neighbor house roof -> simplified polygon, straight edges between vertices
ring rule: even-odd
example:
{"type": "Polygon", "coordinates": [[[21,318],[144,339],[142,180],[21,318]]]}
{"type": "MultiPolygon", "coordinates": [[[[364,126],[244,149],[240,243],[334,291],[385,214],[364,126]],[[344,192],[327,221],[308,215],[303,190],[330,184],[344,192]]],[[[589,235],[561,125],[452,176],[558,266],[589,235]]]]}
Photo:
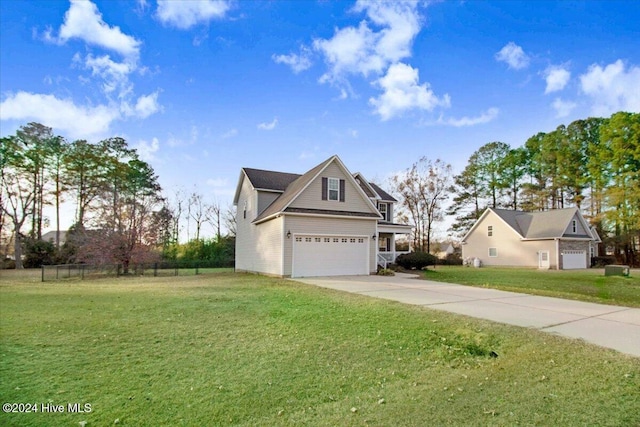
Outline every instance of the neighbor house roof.
{"type": "Polygon", "coordinates": [[[577,238],[596,239],[591,234],[590,227],[581,215],[577,215],[587,233],[583,235],[567,235],[565,234],[570,222],[579,212],[577,208],[558,209],[539,212],[528,212],[500,209],[489,208],[485,212],[463,239],[463,242],[467,237],[476,227],[480,220],[486,216],[490,211],[494,213],[508,225],[523,239],[549,239],[566,237],[577,238]]]}

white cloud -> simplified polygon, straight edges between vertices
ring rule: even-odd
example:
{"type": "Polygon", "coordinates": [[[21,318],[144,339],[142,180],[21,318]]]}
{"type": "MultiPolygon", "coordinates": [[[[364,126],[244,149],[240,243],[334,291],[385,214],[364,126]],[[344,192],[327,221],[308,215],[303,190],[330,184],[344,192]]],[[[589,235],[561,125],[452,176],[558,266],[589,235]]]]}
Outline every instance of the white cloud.
{"type": "Polygon", "coordinates": [[[155,113],[161,110],[161,106],[158,103],[158,91],[147,95],[140,96],[137,101],[135,107],[135,112],[138,117],[142,118],[146,118],[155,113]]]}
{"type": "Polygon", "coordinates": [[[382,29],[377,32],[371,29],[367,20],[361,21],[358,27],[348,27],[341,29],[336,29],[333,37],[329,39],[316,39],[313,43],[314,49],[320,52],[324,57],[329,69],[321,78],[321,82],[339,83],[349,74],[360,74],[366,77],[371,73],[381,74],[388,65],[410,56],[413,41],[421,28],[421,20],[417,9],[418,3],[413,1],[379,2],[358,1],[354,8],[355,12],[365,12],[369,21],[382,29]]]}
{"type": "Polygon", "coordinates": [[[273,61],[280,64],[284,64],[289,66],[295,74],[299,73],[310,68],[312,64],[311,57],[311,51],[306,46],[301,46],[299,55],[294,53],[287,55],[272,55],[273,61]]]}
{"type": "Polygon", "coordinates": [[[157,16],[163,24],[169,25],[181,29],[188,29],[202,22],[207,22],[216,18],[223,18],[230,8],[230,2],[223,0],[158,0],[157,16]]]}
{"type": "Polygon", "coordinates": [[[159,151],[160,145],[158,139],[154,137],[150,143],[144,140],[140,140],[134,147],[142,160],[149,162],[157,160],[155,154],[159,151]]]}
{"type": "MultiPolygon", "coordinates": [[[[112,60],[109,55],[95,57],[89,53],[84,60],[84,67],[91,70],[93,76],[99,77],[103,80],[102,87],[103,93],[108,95],[117,91],[117,96],[123,98],[130,94],[133,90],[133,86],[130,82],[128,76],[135,68],[134,64],[124,62],[120,63],[112,60]]],[[[74,62],[83,62],[77,53],[74,57],[74,62]]]]}
{"type": "Polygon", "coordinates": [[[495,56],[496,60],[507,63],[510,68],[518,70],[521,69],[526,68],[529,64],[530,59],[524,52],[522,48],[513,42],[510,42],[502,48],[495,56]]]}
{"type": "Polygon", "coordinates": [[[465,116],[459,119],[450,118],[447,120],[439,119],[438,123],[452,126],[457,127],[464,127],[487,123],[493,120],[497,117],[499,113],[499,109],[494,107],[489,109],[476,117],[469,117],[465,116]]]}
{"type": "Polygon", "coordinates": [[[571,101],[564,101],[560,98],[556,98],[552,104],[552,106],[556,112],[556,117],[559,118],[567,117],[573,110],[577,105],[577,104],[571,101]]]}
{"type": "Polygon", "coordinates": [[[409,65],[402,63],[390,65],[386,75],[377,80],[376,84],[383,89],[383,94],[376,98],[371,97],[369,101],[375,108],[375,112],[380,115],[381,119],[385,121],[414,108],[431,111],[437,106],[450,107],[450,99],[447,93],[442,98],[438,98],[431,89],[428,83],[419,84],[419,78],[418,69],[414,69],[409,65]]]}
{"type": "Polygon", "coordinates": [[[233,128],[223,134],[222,134],[221,138],[223,139],[227,139],[232,138],[238,135],[239,133],[237,129],[233,128]]]}
{"type": "Polygon", "coordinates": [[[106,133],[112,121],[120,118],[120,112],[117,107],[101,105],[95,107],[75,105],[73,101],[68,99],[60,99],[52,95],[30,93],[22,91],[14,95],[11,95],[0,104],[0,120],[18,120],[22,121],[33,120],[60,131],[68,133],[72,138],[88,138],[106,133]]]}
{"type": "Polygon", "coordinates": [[[592,99],[592,113],[596,115],[606,116],[618,111],[640,112],[640,67],[636,66],[631,66],[627,69],[622,60],[617,61],[603,68],[599,65],[594,64],[590,66],[587,72],[580,76],[581,88],[582,92],[592,99]]]}
{"type": "MultiPolygon", "coordinates": [[[[140,42],[133,37],[125,34],[116,26],[110,26],[104,22],[100,13],[96,5],[90,1],[84,0],[71,0],[70,9],[66,12],[64,22],[60,29],[57,41],[63,43],[76,38],[84,41],[89,44],[101,47],[119,53],[125,57],[130,58],[137,58],[139,54],[139,50],[140,42]]],[[[49,31],[44,38],[52,39],[49,31]]]]}
{"type": "Polygon", "coordinates": [[[272,122],[268,123],[261,123],[257,125],[258,129],[263,130],[267,130],[269,131],[275,129],[278,123],[278,119],[277,118],[273,118],[275,119],[272,122]]]}
{"type": "Polygon", "coordinates": [[[549,66],[544,72],[546,83],[545,94],[563,90],[569,81],[571,74],[564,66],[549,66]]]}

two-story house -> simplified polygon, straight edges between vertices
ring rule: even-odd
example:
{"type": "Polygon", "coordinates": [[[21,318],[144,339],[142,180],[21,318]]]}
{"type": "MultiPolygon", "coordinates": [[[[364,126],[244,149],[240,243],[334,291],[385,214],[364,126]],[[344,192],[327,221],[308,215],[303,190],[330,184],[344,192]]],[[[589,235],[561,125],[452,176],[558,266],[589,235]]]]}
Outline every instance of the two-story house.
{"type": "Polygon", "coordinates": [[[326,276],[339,275],[361,275],[375,273],[378,265],[395,260],[395,235],[409,233],[412,227],[393,223],[393,211],[396,200],[376,185],[367,181],[361,174],[351,174],[338,156],[333,156],[302,175],[247,168],[241,170],[234,200],[236,208],[236,270],[260,273],[284,277],[326,276]]]}

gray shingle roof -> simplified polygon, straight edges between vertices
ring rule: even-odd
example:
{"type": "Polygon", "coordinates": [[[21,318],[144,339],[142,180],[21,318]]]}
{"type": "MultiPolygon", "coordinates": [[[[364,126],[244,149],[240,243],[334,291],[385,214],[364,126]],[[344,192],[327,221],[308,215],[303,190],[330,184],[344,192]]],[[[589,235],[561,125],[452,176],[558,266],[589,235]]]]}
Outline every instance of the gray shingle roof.
{"type": "Polygon", "coordinates": [[[376,184],[369,182],[372,188],[376,191],[383,201],[386,201],[397,202],[397,200],[389,194],[376,184]]]}
{"type": "Polygon", "coordinates": [[[301,176],[300,174],[296,174],[272,171],[249,168],[243,168],[246,174],[254,188],[259,189],[271,190],[284,192],[290,184],[301,176]]]}
{"type": "MultiPolygon", "coordinates": [[[[569,208],[567,209],[560,209],[538,212],[527,212],[499,209],[492,209],[495,213],[517,232],[521,237],[529,239],[558,238],[563,237],[564,233],[577,212],[577,208],[569,208]]],[[[577,237],[592,238],[592,236],[582,235],[577,237]]]]}

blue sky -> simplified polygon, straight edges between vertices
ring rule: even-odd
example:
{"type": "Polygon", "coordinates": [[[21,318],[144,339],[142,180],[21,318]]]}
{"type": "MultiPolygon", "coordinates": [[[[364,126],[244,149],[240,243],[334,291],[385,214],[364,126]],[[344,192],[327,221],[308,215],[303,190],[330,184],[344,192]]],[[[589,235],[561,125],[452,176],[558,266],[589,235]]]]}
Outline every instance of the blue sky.
{"type": "Polygon", "coordinates": [[[618,110],[640,112],[640,3],[633,1],[444,1],[440,2],[266,1],[29,1],[7,0],[0,2],[0,123],[2,136],[13,134],[18,127],[34,120],[49,126],[65,138],[94,141],[121,135],[154,167],[167,194],[179,188],[198,191],[224,206],[230,204],[241,166],[301,173],[337,153],[348,167],[384,184],[390,174],[407,168],[421,156],[448,161],[458,173],[475,150],[490,141],[502,141],[516,147],[533,134],[594,115],[607,116],[618,110]]]}

